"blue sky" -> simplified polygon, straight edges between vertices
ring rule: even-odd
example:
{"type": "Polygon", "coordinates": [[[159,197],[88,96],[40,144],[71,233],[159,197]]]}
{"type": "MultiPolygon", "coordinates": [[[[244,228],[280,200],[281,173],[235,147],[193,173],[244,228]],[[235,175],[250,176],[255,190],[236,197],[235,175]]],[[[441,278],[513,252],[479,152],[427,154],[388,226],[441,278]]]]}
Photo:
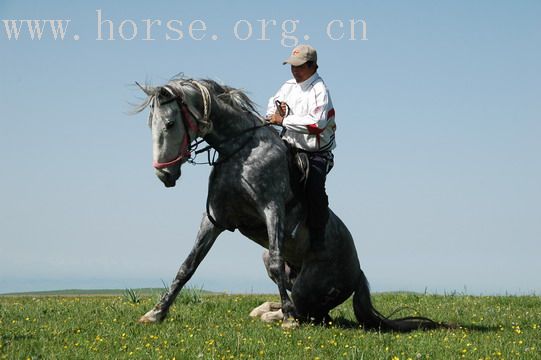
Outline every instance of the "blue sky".
{"type": "MultiPolygon", "coordinates": [[[[291,73],[281,63],[297,40],[317,47],[321,74],[330,88],[336,110],[338,148],[335,152],[336,165],[326,182],[332,209],[342,218],[354,236],[363,269],[376,291],[410,290],[435,292],[456,291],[477,294],[508,293],[539,293],[541,222],[541,47],[541,4],[537,1],[450,1],[342,1],[323,5],[305,1],[246,2],[172,1],[136,2],[1,1],[0,20],[70,19],[64,40],[55,40],[47,27],[41,40],[31,39],[24,24],[18,40],[8,38],[4,21],[0,24],[0,93],[1,103],[0,160],[3,166],[0,182],[0,292],[74,288],[161,286],[161,279],[169,283],[192,245],[204,208],[209,167],[184,165],[182,178],[175,189],[165,189],[152,171],[150,133],[146,125],[146,114],[128,115],[132,105],[143,98],[133,81],[161,84],[182,71],[186,76],[211,78],[246,90],[261,107],[291,73]],[[349,19],[366,21],[365,41],[359,33],[349,41],[349,19]],[[98,40],[98,9],[103,19],[113,22],[114,40],[108,40],[108,25],[101,26],[103,40],[98,40]],[[162,21],[162,26],[151,27],[151,41],[147,40],[145,19],[162,21]],[[326,28],[333,19],[343,21],[344,29],[331,24],[331,37],[338,38],[344,32],[342,40],[331,40],[326,28]],[[182,40],[166,40],[178,36],[165,25],[169,21],[184,34],[182,40]],[[276,21],[262,34],[260,19],[276,21]],[[194,30],[205,24],[206,30],[194,31],[191,39],[188,26],[194,21],[194,30]],[[296,31],[291,33],[291,20],[298,20],[296,31]]],[[[268,280],[260,258],[262,250],[237,233],[222,235],[189,284],[219,291],[244,292],[275,292],[275,286],[268,280]]]]}

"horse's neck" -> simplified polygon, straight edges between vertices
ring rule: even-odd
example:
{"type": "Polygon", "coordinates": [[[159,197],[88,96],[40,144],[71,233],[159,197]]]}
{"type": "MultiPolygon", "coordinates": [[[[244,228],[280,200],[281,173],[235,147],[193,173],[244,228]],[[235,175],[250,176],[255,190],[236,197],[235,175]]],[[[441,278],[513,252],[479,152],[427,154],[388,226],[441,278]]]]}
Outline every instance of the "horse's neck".
{"type": "MultiPolygon", "coordinates": [[[[246,130],[258,125],[259,125],[259,121],[249,114],[229,111],[221,111],[217,110],[211,118],[213,125],[213,131],[204,139],[212,146],[222,144],[227,141],[235,142],[236,138],[245,134],[246,130]]],[[[249,133],[244,136],[252,136],[249,133]]]]}

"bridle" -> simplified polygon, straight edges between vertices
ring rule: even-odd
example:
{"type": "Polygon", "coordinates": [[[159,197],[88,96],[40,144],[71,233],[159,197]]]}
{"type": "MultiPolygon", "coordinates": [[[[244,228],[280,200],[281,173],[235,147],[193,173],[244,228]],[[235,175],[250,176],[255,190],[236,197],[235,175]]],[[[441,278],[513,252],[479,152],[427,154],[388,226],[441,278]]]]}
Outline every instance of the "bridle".
{"type": "Polygon", "coordinates": [[[167,162],[153,162],[153,167],[157,169],[163,169],[174,165],[188,161],[194,164],[208,164],[213,166],[224,162],[240,151],[251,139],[249,138],[236,149],[230,153],[215,160],[215,155],[211,158],[210,151],[214,149],[216,155],[216,147],[222,144],[237,138],[242,135],[270,125],[269,121],[243,130],[228,139],[222,141],[217,144],[207,146],[199,151],[197,148],[204,140],[205,135],[209,134],[211,127],[210,116],[211,110],[210,101],[210,95],[208,89],[195,80],[190,82],[198,87],[201,92],[204,107],[203,116],[199,121],[195,120],[192,114],[184,100],[182,94],[178,92],[173,88],[167,85],[162,88],[173,96],[164,101],[159,103],[159,106],[165,105],[175,101],[180,109],[184,131],[184,135],[180,145],[179,154],[175,159],[167,162]],[[208,152],[208,162],[204,163],[196,163],[192,157],[192,150],[196,157],[199,153],[208,152]],[[198,137],[202,137],[203,140],[193,141],[198,137]],[[193,134],[193,139],[190,135],[190,130],[193,134]]]}
{"type": "MultiPolygon", "coordinates": [[[[186,162],[191,156],[190,145],[193,140],[190,135],[190,130],[194,135],[194,139],[200,135],[200,128],[198,123],[192,116],[192,115],[183,99],[182,94],[178,93],[172,88],[167,85],[162,88],[173,96],[164,101],[159,103],[159,107],[173,102],[176,102],[181,112],[182,123],[184,128],[184,135],[180,145],[179,155],[173,160],[166,162],[153,161],[153,167],[157,169],[163,169],[177,164],[186,162]]],[[[205,106],[205,113],[202,117],[207,120],[210,114],[209,106],[205,106]]],[[[195,83],[200,87],[205,104],[207,105],[207,98],[202,88],[205,88],[199,84],[195,83]]]]}

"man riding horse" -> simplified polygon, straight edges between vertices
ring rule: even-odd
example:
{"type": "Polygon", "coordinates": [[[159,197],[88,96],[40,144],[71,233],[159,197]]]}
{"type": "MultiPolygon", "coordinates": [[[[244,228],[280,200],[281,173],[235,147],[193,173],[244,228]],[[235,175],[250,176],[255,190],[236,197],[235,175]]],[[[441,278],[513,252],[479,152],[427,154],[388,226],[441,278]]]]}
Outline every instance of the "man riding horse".
{"type": "Polygon", "coordinates": [[[309,168],[305,183],[304,200],[306,207],[311,246],[313,250],[323,250],[324,246],[325,228],[329,217],[328,204],[328,197],[325,190],[326,176],[333,166],[333,155],[332,151],[335,147],[335,112],[327,86],[317,72],[317,51],[309,45],[299,45],[293,49],[292,53],[282,64],[290,64],[292,73],[294,78],[285,82],[274,96],[270,98],[267,110],[267,118],[271,123],[283,126],[284,130],[282,137],[287,143],[298,151],[306,153],[309,160],[309,168]]]}
{"type": "Polygon", "coordinates": [[[173,187],[180,177],[182,164],[188,161],[202,139],[219,154],[217,160],[208,162],[214,165],[210,174],[206,207],[194,245],[180,267],[169,289],[155,306],[140,318],[143,323],[163,321],[179,292],[194,274],[220,234],[227,229],[236,230],[266,249],[266,267],[280,294],[280,317],[285,328],[297,326],[297,321],[323,322],[329,319],[329,312],[351,296],[355,315],[361,325],[367,328],[405,331],[443,326],[427,318],[417,317],[390,319],[379,313],[372,305],[367,279],[361,269],[353,237],[339,217],[329,208],[324,186],[326,175],[332,164],[331,151],[334,147],[334,112],[328,91],[317,73],[317,59],[315,49],[300,45],[285,62],[291,64],[294,81],[286,82],[273,100],[280,101],[278,114],[268,113],[273,124],[281,124],[286,129],[283,138],[257,114],[253,103],[242,91],[208,80],[174,79],[159,87],[141,86],[148,98],[139,106],[138,112],[150,106],[149,123],[152,135],[153,163],[156,174],[166,187],[173,187]],[[296,194],[290,181],[288,149],[283,139],[310,158],[310,171],[307,189],[309,204],[303,205],[295,200],[296,194]],[[307,206],[309,227],[302,222],[307,206]],[[319,256],[324,246],[324,256],[319,256]]]}

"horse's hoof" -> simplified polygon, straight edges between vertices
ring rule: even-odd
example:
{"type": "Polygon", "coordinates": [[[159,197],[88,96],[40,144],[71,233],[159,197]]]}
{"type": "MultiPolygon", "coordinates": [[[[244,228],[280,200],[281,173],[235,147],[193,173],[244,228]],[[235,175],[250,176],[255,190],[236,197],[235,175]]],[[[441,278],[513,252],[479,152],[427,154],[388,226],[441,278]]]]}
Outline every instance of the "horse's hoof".
{"type": "Polygon", "coordinates": [[[284,330],[288,330],[295,329],[299,327],[299,323],[296,319],[292,318],[285,318],[282,323],[282,327],[284,330]]]}
{"type": "Polygon", "coordinates": [[[139,318],[138,323],[144,324],[155,323],[156,321],[144,315],[143,316],[139,318]]]}
{"type": "Polygon", "coordinates": [[[284,317],[281,309],[274,311],[270,311],[265,313],[261,316],[261,320],[269,323],[277,321],[284,319],[282,318],[284,317]]]}
{"type": "Polygon", "coordinates": [[[281,309],[281,303],[277,302],[266,302],[261,305],[253,309],[250,314],[250,317],[261,317],[265,314],[269,312],[274,311],[281,309]]]}
{"type": "Polygon", "coordinates": [[[149,311],[138,320],[138,322],[144,324],[157,323],[162,321],[163,317],[161,316],[161,312],[153,309],[149,311]]]}

